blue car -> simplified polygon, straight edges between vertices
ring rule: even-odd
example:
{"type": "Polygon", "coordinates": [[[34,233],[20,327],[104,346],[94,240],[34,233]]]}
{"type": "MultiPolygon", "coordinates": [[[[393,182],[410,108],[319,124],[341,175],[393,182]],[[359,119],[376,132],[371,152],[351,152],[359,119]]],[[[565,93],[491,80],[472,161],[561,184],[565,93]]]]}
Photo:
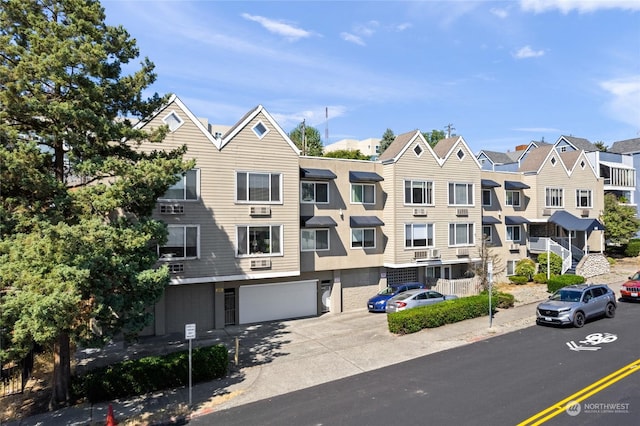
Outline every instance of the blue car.
{"type": "Polygon", "coordinates": [[[386,302],[392,297],[404,291],[415,289],[423,289],[427,288],[426,284],[418,282],[408,282],[410,283],[394,284],[390,285],[368,300],[367,305],[369,312],[386,312],[386,302]]]}

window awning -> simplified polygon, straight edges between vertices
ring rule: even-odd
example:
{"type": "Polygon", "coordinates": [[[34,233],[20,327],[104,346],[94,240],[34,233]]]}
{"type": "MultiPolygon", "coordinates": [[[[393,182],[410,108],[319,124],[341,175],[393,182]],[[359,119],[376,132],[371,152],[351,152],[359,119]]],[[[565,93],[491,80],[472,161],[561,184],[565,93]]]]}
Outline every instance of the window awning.
{"type": "Polygon", "coordinates": [[[354,171],[349,171],[349,181],[353,183],[364,182],[377,182],[385,180],[383,177],[374,172],[354,171]]]}
{"type": "Polygon", "coordinates": [[[384,222],[376,216],[350,216],[350,228],[357,228],[372,227],[383,226],[384,222]]]}
{"type": "Polygon", "coordinates": [[[585,231],[589,232],[593,230],[604,230],[605,228],[603,224],[596,219],[592,218],[579,218],[566,211],[560,210],[555,212],[549,217],[548,221],[556,224],[569,231],[585,231]]]}
{"type": "Polygon", "coordinates": [[[338,225],[333,218],[329,216],[304,216],[300,218],[301,222],[301,226],[307,228],[313,228],[334,227],[338,225]]]}
{"type": "Polygon", "coordinates": [[[505,224],[508,225],[513,225],[528,224],[531,222],[528,220],[520,216],[505,216],[505,224]]]}
{"type": "Polygon", "coordinates": [[[493,180],[487,179],[482,179],[481,182],[481,187],[484,188],[494,188],[502,186],[497,182],[493,180]]]}
{"type": "Polygon", "coordinates": [[[530,189],[530,186],[524,183],[516,181],[506,181],[504,182],[505,186],[504,185],[505,190],[515,190],[526,189],[530,189]]]}
{"type": "Polygon", "coordinates": [[[490,216],[483,216],[482,219],[482,224],[485,225],[498,224],[502,223],[500,220],[494,217],[490,216]]]}
{"type": "Polygon", "coordinates": [[[337,176],[330,170],[326,169],[304,168],[300,168],[300,177],[306,179],[313,179],[328,180],[335,179],[337,176]]]}

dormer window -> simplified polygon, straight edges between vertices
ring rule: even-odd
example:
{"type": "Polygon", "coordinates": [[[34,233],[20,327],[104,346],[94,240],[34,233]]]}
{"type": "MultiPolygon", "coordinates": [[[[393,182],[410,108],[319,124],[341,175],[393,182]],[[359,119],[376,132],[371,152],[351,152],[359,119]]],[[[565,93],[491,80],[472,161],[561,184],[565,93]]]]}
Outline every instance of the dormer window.
{"type": "Polygon", "coordinates": [[[262,122],[258,122],[252,129],[259,139],[262,139],[269,131],[269,130],[262,122]]]}
{"type": "Polygon", "coordinates": [[[180,117],[178,114],[173,111],[172,111],[163,118],[162,121],[168,126],[170,131],[173,132],[179,128],[184,122],[180,117]]]}

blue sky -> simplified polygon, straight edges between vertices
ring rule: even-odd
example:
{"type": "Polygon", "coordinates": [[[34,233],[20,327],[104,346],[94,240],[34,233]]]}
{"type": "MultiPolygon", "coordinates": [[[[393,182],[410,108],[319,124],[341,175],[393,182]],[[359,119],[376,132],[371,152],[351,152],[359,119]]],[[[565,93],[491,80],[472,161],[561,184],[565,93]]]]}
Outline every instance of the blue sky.
{"type": "Polygon", "coordinates": [[[319,130],[325,144],[347,138],[362,139],[381,136],[388,127],[397,135],[417,128],[422,131],[443,130],[450,123],[476,153],[482,149],[506,152],[534,140],[556,141],[560,135],[571,135],[610,145],[615,141],[640,137],[640,0],[385,1],[125,1],[103,0],[108,25],[123,25],[137,41],[141,55],[155,63],[158,76],[151,92],[176,93],[197,116],[209,118],[210,123],[232,125],[257,104],[263,104],[287,133],[303,120],[319,130]]]}

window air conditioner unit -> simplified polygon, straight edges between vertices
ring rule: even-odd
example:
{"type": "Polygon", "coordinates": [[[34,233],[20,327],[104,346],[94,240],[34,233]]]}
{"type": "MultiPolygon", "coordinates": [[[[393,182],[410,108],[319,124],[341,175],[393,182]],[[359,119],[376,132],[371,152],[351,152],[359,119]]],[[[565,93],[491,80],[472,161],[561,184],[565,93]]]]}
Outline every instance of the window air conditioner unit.
{"type": "Polygon", "coordinates": [[[544,216],[551,216],[551,209],[543,209],[542,214],[544,216]]]}
{"type": "Polygon", "coordinates": [[[176,274],[183,273],[184,271],[184,264],[182,263],[171,263],[167,265],[169,266],[168,267],[170,274],[176,274]]]}
{"type": "Polygon", "coordinates": [[[414,208],[413,211],[413,216],[427,216],[427,209],[425,208],[414,208]]]}
{"type": "Polygon", "coordinates": [[[457,209],[456,215],[459,216],[465,216],[465,217],[469,215],[469,213],[468,209],[464,208],[460,208],[462,209],[457,209]]]}
{"type": "Polygon", "coordinates": [[[457,256],[469,256],[469,248],[458,248],[457,251],[457,256]]]}
{"type": "Polygon", "coordinates": [[[429,251],[416,251],[414,254],[414,259],[417,260],[425,260],[429,258],[429,251]]]}
{"type": "Polygon", "coordinates": [[[251,206],[250,209],[250,215],[253,216],[267,216],[271,214],[271,208],[267,206],[251,206]]]}
{"type": "Polygon", "coordinates": [[[521,245],[517,244],[514,243],[510,245],[509,250],[512,251],[518,251],[520,250],[520,246],[521,245]]]}
{"type": "Polygon", "coordinates": [[[432,249],[431,252],[431,258],[434,259],[439,259],[440,257],[440,250],[438,249],[432,249]]]}
{"type": "Polygon", "coordinates": [[[582,210],[581,216],[584,217],[589,217],[589,215],[590,211],[585,209],[586,210],[582,210]]]}
{"type": "Polygon", "coordinates": [[[169,215],[184,214],[184,206],[180,204],[161,204],[160,207],[160,213],[163,214],[169,215]]]}
{"type": "Polygon", "coordinates": [[[250,262],[250,268],[253,269],[266,269],[271,268],[271,260],[269,259],[252,259],[250,262]]]}

